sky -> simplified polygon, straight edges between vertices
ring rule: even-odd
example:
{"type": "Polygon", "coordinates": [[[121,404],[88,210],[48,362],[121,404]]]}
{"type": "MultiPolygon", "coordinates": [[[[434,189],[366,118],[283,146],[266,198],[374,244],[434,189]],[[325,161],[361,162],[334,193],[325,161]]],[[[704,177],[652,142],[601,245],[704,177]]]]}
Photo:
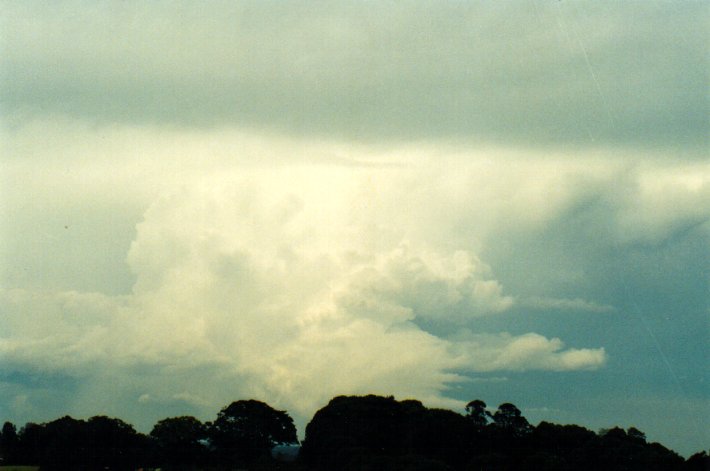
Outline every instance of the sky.
{"type": "Polygon", "coordinates": [[[508,2],[98,1],[1,1],[0,17],[0,419],[18,424],[103,414],[122,418],[146,433],[161,418],[190,414],[207,421],[233,400],[255,398],[290,412],[302,433],[312,414],[336,394],[390,394],[461,412],[468,401],[482,398],[491,407],[513,401],[531,422],[577,423],[592,429],[633,426],[684,455],[710,448],[710,395],[710,191],[707,2],[512,1],[508,2]]]}

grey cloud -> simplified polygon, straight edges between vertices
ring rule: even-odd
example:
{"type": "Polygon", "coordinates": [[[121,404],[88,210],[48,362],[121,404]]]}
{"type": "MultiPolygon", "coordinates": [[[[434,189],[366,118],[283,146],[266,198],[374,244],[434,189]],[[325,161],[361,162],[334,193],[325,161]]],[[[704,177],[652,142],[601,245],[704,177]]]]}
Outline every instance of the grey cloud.
{"type": "Polygon", "coordinates": [[[600,313],[606,313],[616,311],[613,306],[606,304],[600,304],[579,298],[569,299],[563,298],[541,297],[532,297],[522,301],[523,306],[539,309],[581,311],[600,313]]]}
{"type": "Polygon", "coordinates": [[[485,4],[412,2],[403,4],[227,2],[158,4],[100,3],[47,4],[5,3],[2,12],[2,67],[0,91],[6,113],[22,116],[57,112],[100,122],[158,123],[197,126],[232,124],[270,128],[282,131],[363,139],[455,138],[543,145],[552,143],[673,145],[692,148],[706,144],[707,118],[705,22],[708,8],[701,3],[578,3],[537,1],[485,4]]]}

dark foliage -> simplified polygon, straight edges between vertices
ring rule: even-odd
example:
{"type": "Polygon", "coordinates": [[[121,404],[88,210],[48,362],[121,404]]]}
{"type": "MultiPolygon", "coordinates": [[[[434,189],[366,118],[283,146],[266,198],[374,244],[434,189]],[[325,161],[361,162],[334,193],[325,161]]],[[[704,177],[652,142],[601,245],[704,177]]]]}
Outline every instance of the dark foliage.
{"type": "Polygon", "coordinates": [[[234,402],[221,410],[213,423],[209,425],[208,432],[209,439],[219,462],[224,464],[231,463],[249,464],[259,458],[270,456],[271,450],[275,445],[297,443],[296,429],[290,416],[284,411],[279,411],[262,402],[254,400],[243,400],[234,402]]]}
{"type": "Polygon", "coordinates": [[[499,406],[497,411],[493,415],[493,423],[497,429],[498,429],[506,435],[513,437],[522,437],[531,432],[532,428],[519,409],[514,405],[510,403],[504,403],[499,406]]]}
{"type": "Polygon", "coordinates": [[[296,431],[290,415],[255,400],[236,401],[222,409],[214,422],[205,424],[193,417],[174,417],[159,421],[147,437],[120,419],[98,416],[85,421],[66,416],[44,424],[28,423],[19,430],[10,422],[4,423],[0,435],[0,456],[2,464],[40,465],[42,470],[122,470],[159,467],[169,470],[226,470],[245,468],[254,471],[322,471],[326,470],[359,471],[426,471],[521,470],[588,471],[601,469],[614,471],[657,470],[710,471],[710,457],[704,450],[685,460],[658,443],[648,443],[644,433],[633,427],[626,430],[617,427],[596,433],[577,425],[561,425],[542,422],[534,428],[515,405],[503,402],[493,414],[482,400],[470,401],[464,415],[448,410],[427,408],[417,400],[396,401],[392,396],[337,396],[316,413],[306,429],[306,437],[298,459],[292,463],[273,459],[270,452],[276,444],[297,444],[296,431]]]}
{"type": "Polygon", "coordinates": [[[703,451],[695,454],[688,458],[683,469],[689,471],[706,471],[710,470],[710,456],[707,452],[703,451]]]}
{"type": "Polygon", "coordinates": [[[172,470],[189,470],[207,461],[208,456],[207,441],[207,427],[194,417],[186,416],[177,417],[164,419],[158,422],[153,428],[150,435],[154,442],[155,461],[161,464],[161,468],[172,470]]]}
{"type": "Polygon", "coordinates": [[[371,396],[349,397],[342,396],[332,399],[328,405],[317,412],[306,428],[306,436],[302,449],[302,456],[311,465],[326,469],[359,469],[372,467],[368,463],[373,460],[380,461],[385,458],[406,454],[416,447],[423,424],[426,408],[417,401],[398,402],[392,397],[371,396]]]}
{"type": "Polygon", "coordinates": [[[482,429],[489,423],[492,416],[490,412],[486,409],[487,407],[486,403],[481,400],[477,399],[468,403],[465,408],[467,413],[466,417],[471,421],[475,428],[482,429]]]}
{"type": "Polygon", "coordinates": [[[0,433],[0,455],[5,463],[12,464],[16,463],[18,461],[19,445],[19,439],[17,432],[16,426],[10,422],[5,422],[0,433]]]}
{"type": "Polygon", "coordinates": [[[106,469],[123,470],[133,469],[143,461],[150,447],[146,437],[136,432],[132,426],[118,419],[101,416],[93,417],[86,421],[74,419],[66,416],[44,424],[27,423],[19,432],[14,450],[10,450],[5,462],[40,465],[42,469],[53,470],[75,469],[80,470],[106,469]]]}
{"type": "MultiPolygon", "coordinates": [[[[303,460],[310,468],[321,470],[334,469],[353,470],[376,469],[416,469],[413,463],[420,463],[428,469],[468,470],[481,469],[510,470],[639,470],[682,469],[683,461],[677,454],[656,443],[648,444],[643,433],[634,428],[628,430],[614,429],[598,434],[576,425],[557,425],[543,422],[537,427],[531,426],[517,407],[510,403],[502,403],[494,414],[489,413],[483,400],[472,401],[466,406],[467,415],[461,415],[451,411],[425,408],[419,401],[397,401],[391,397],[368,396],[340,397],[334,399],[316,414],[308,425],[302,451],[303,460]]],[[[703,457],[695,459],[699,464],[703,457]]]]}

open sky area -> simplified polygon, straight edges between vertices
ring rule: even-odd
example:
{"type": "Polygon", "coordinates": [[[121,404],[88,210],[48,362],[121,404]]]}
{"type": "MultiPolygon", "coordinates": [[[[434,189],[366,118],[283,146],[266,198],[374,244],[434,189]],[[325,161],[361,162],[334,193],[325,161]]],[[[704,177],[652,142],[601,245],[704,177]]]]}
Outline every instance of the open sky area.
{"type": "Polygon", "coordinates": [[[123,418],[145,432],[161,418],[184,415],[210,420],[232,400],[254,398],[291,413],[303,435],[305,422],[334,395],[373,393],[420,399],[427,405],[463,411],[466,402],[480,397],[492,407],[512,401],[531,422],[577,423],[592,429],[633,426],[684,455],[710,448],[710,208],[708,2],[531,0],[503,2],[421,1],[390,2],[220,1],[1,1],[0,9],[0,421],[43,422],[68,414],[80,419],[99,414],[123,418]]]}

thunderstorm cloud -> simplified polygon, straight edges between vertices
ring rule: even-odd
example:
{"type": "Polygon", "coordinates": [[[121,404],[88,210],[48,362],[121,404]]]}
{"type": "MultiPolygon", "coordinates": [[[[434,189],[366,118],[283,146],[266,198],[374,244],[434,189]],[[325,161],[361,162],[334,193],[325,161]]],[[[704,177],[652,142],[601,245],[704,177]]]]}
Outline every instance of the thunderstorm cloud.
{"type": "Polygon", "coordinates": [[[335,394],[381,393],[458,410],[477,396],[492,403],[515,401],[531,419],[579,423],[588,427],[637,426],[649,436],[685,453],[707,448],[708,388],[706,377],[710,283],[710,166],[707,161],[708,103],[707,6],[701,2],[595,2],[523,0],[508,3],[452,2],[357,3],[353,2],[0,2],[0,405],[0,420],[47,421],[64,414],[121,416],[144,430],[166,416],[191,414],[207,420],[231,400],[255,397],[292,413],[300,427],[335,394]]]}

